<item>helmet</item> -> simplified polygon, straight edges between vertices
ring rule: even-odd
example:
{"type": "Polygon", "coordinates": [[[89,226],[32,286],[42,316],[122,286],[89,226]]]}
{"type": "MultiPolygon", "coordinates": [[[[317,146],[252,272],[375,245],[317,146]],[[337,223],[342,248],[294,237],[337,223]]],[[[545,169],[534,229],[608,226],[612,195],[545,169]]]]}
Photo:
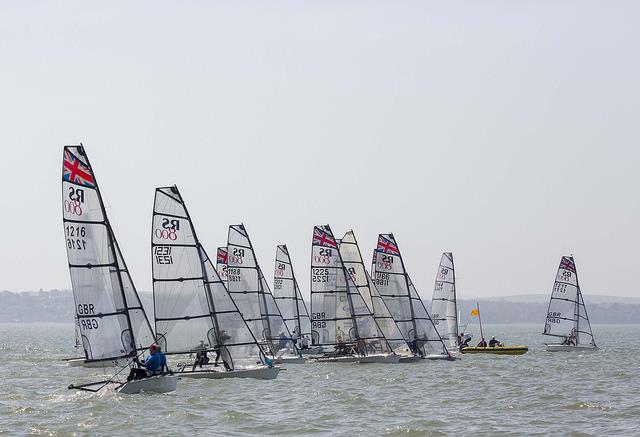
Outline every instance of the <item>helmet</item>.
{"type": "Polygon", "coordinates": [[[150,345],[149,348],[150,351],[157,351],[158,349],[158,348],[157,344],[154,343],[150,345]]]}

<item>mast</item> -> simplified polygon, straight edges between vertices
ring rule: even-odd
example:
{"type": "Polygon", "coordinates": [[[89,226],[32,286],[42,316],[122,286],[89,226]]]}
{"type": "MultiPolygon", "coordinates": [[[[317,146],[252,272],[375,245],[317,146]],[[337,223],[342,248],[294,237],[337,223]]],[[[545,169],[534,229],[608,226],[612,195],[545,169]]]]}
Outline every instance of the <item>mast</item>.
{"type": "Polygon", "coordinates": [[[457,304],[456,286],[455,267],[453,256],[452,252],[449,252],[451,259],[452,266],[454,266],[452,274],[453,274],[453,291],[452,289],[453,297],[453,303],[454,309],[453,314],[455,318],[456,316],[455,323],[455,340],[456,346],[459,346],[459,324],[457,304]]]}
{"type": "Polygon", "coordinates": [[[480,329],[481,337],[481,341],[485,340],[484,339],[481,320],[481,313],[479,307],[479,303],[477,300],[476,305],[476,306],[478,310],[478,317],[480,329]]]}

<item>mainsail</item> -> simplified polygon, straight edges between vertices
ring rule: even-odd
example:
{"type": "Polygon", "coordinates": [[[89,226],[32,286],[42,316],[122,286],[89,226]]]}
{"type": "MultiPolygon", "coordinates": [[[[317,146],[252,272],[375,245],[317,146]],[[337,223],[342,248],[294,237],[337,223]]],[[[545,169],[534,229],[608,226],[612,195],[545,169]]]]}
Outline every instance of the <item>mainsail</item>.
{"type": "Polygon", "coordinates": [[[337,244],[329,225],[314,226],[312,245],[311,270],[311,300],[312,322],[312,338],[314,344],[325,347],[338,345],[347,342],[357,342],[361,353],[388,353],[392,350],[376,321],[346,270],[337,244]]]}
{"type": "Polygon", "coordinates": [[[223,247],[217,247],[216,265],[216,269],[219,275],[225,284],[227,284],[227,261],[228,257],[227,246],[223,247]]]}
{"type": "Polygon", "coordinates": [[[86,361],[101,361],[134,356],[154,341],[154,335],[126,265],[107,215],[94,173],[83,145],[64,147],[62,181],[63,221],[67,249],[67,253],[76,310],[76,317],[86,361]]]}
{"type": "Polygon", "coordinates": [[[563,256],[558,269],[553,288],[549,305],[543,334],[566,339],[573,339],[576,345],[587,344],[596,347],[590,323],[579,285],[577,272],[573,256],[563,256]]]}
{"type": "Polygon", "coordinates": [[[160,342],[167,354],[190,354],[195,352],[220,350],[224,359],[231,368],[255,365],[257,360],[261,358],[259,345],[219,276],[213,264],[199,241],[185,204],[176,186],[157,188],[155,194],[152,229],[153,283],[156,331],[160,342]]]}
{"type": "Polygon", "coordinates": [[[377,323],[392,349],[398,352],[402,349],[407,350],[407,344],[398,326],[394,320],[387,306],[378,291],[365,267],[355,235],[353,231],[348,231],[339,242],[339,250],[345,267],[351,279],[370,310],[371,310],[377,323]]]}
{"type": "Polygon", "coordinates": [[[288,250],[286,245],[277,245],[276,254],[274,276],[274,297],[281,311],[286,324],[296,341],[304,336],[311,337],[311,324],[307,308],[300,291],[293,269],[288,250]]]}
{"type": "Polygon", "coordinates": [[[374,273],[375,284],[379,292],[390,311],[406,342],[416,341],[417,345],[425,355],[448,355],[448,351],[417,291],[414,286],[406,270],[397,244],[392,234],[379,234],[377,247],[374,252],[372,272],[374,273]]]}
{"type": "Polygon", "coordinates": [[[227,247],[228,251],[227,266],[229,291],[252,331],[255,337],[266,342],[267,352],[274,356],[285,351],[296,352],[294,342],[290,333],[257,261],[253,247],[243,224],[229,226],[228,242],[227,247]]]}
{"type": "Polygon", "coordinates": [[[443,252],[436,276],[431,307],[431,317],[434,323],[444,338],[448,338],[450,348],[458,348],[458,325],[456,299],[455,276],[453,256],[451,252],[443,252]]]}

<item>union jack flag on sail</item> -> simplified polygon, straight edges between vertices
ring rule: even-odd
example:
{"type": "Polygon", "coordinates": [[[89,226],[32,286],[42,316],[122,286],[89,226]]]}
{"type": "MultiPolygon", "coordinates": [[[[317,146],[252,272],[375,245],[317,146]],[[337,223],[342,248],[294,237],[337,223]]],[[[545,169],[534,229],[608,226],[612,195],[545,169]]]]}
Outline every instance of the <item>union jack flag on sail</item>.
{"type": "Polygon", "coordinates": [[[95,181],[91,169],[85,165],[65,147],[63,161],[63,179],[70,182],[76,183],[93,188],[95,187],[95,181]]]}
{"type": "Polygon", "coordinates": [[[390,240],[380,235],[379,236],[377,247],[377,251],[389,254],[395,255],[399,255],[399,251],[395,243],[391,242],[390,240]]]}
{"type": "Polygon", "coordinates": [[[227,264],[228,253],[226,248],[225,247],[221,247],[217,249],[217,263],[220,264],[227,264]]]}
{"type": "Polygon", "coordinates": [[[332,236],[321,230],[317,227],[314,227],[313,239],[313,243],[322,246],[326,246],[330,247],[337,248],[337,244],[332,236]]]}
{"type": "Polygon", "coordinates": [[[560,268],[563,269],[567,270],[571,272],[576,273],[576,270],[574,262],[572,258],[567,257],[563,256],[563,257],[560,264],[560,268]]]}

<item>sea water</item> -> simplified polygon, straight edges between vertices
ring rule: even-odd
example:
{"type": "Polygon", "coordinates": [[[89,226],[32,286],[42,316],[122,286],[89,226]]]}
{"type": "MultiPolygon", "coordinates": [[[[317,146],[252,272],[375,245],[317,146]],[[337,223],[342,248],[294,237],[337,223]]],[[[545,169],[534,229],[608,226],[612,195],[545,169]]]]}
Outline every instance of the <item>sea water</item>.
{"type": "Polygon", "coordinates": [[[466,355],[454,362],[425,361],[407,364],[326,364],[287,365],[275,381],[247,379],[198,380],[180,379],[176,393],[121,395],[109,389],[97,394],[66,389],[68,385],[105,379],[110,374],[102,370],[68,367],[61,359],[74,355],[74,328],[72,324],[0,324],[0,435],[127,435],[149,433],[156,435],[182,434],[239,436],[254,435],[296,436],[444,435],[640,435],[640,325],[595,325],[593,329],[600,350],[589,353],[548,353],[544,349],[540,325],[488,325],[483,327],[486,338],[496,335],[504,343],[529,345],[529,352],[521,356],[466,355]]]}

